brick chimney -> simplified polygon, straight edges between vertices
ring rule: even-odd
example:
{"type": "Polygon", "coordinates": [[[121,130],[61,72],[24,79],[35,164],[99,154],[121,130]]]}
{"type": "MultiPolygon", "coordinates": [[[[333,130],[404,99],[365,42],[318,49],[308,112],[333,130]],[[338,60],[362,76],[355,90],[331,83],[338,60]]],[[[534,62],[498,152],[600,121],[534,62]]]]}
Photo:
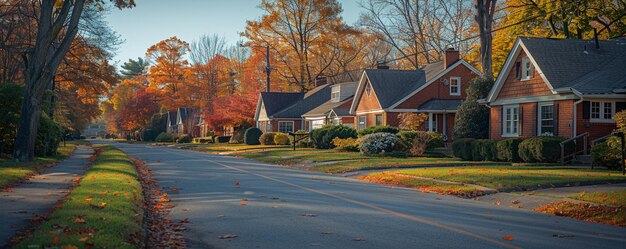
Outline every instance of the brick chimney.
{"type": "Polygon", "coordinates": [[[443,54],[443,58],[444,68],[447,68],[451,65],[456,62],[460,59],[460,56],[459,51],[453,48],[449,48],[445,50],[443,54]]]}

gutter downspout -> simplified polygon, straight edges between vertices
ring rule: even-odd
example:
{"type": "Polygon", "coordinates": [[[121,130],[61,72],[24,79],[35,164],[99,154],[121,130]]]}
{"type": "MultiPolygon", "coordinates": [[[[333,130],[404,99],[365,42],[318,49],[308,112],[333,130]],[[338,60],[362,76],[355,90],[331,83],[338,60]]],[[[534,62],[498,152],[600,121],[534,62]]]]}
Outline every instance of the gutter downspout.
{"type": "Polygon", "coordinates": [[[572,134],[573,133],[572,137],[576,137],[577,135],[577,105],[583,102],[584,98],[582,94],[578,91],[572,88],[570,88],[570,89],[574,95],[578,96],[580,99],[574,102],[573,111],[573,126],[572,124],[573,130],[572,134]]]}

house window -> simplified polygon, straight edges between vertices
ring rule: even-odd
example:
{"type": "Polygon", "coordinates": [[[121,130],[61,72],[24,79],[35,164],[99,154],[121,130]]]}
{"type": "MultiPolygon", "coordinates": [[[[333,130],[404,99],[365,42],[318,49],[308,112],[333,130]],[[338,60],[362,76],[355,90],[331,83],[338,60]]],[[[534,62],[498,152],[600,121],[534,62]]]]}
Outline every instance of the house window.
{"type": "Polygon", "coordinates": [[[530,57],[524,57],[522,58],[521,71],[521,80],[528,80],[532,78],[533,76],[533,71],[534,69],[532,63],[529,58],[530,57]]]}
{"type": "Polygon", "coordinates": [[[331,97],[331,101],[337,102],[340,101],[340,88],[338,87],[334,87],[332,88],[331,97]]]}
{"type": "Polygon", "coordinates": [[[544,135],[551,136],[555,134],[554,105],[551,103],[539,104],[538,123],[539,130],[538,131],[538,135],[544,135]]]}
{"type": "Polygon", "coordinates": [[[456,96],[460,96],[461,94],[461,78],[459,77],[451,77],[450,80],[450,95],[456,96]]]}
{"type": "Polygon", "coordinates": [[[314,120],[310,121],[311,126],[311,130],[316,129],[322,128],[324,125],[324,120],[322,119],[318,120],[314,120]]]}
{"type": "Polygon", "coordinates": [[[271,121],[266,121],[265,128],[265,132],[271,132],[271,121]]]}
{"type": "Polygon", "coordinates": [[[517,136],[519,135],[518,131],[519,123],[519,111],[518,113],[519,108],[516,104],[515,106],[504,106],[503,115],[503,135],[506,136],[517,136]]]}
{"type": "Polygon", "coordinates": [[[292,121],[279,121],[278,124],[278,131],[284,133],[286,133],[293,132],[294,126],[294,122],[292,121]]]}
{"type": "Polygon", "coordinates": [[[432,113],[429,113],[427,123],[428,125],[427,130],[433,132],[437,132],[437,115],[432,113]]]}
{"type": "Polygon", "coordinates": [[[375,117],[375,124],[376,126],[380,126],[383,125],[383,115],[381,114],[377,114],[375,117]]]}
{"type": "Polygon", "coordinates": [[[365,89],[365,91],[368,97],[369,95],[370,97],[371,91],[371,86],[368,82],[365,89]]]}
{"type": "Polygon", "coordinates": [[[593,121],[598,121],[603,122],[612,121],[613,116],[615,112],[615,106],[614,102],[592,102],[590,103],[591,119],[593,121]]]}
{"type": "Polygon", "coordinates": [[[358,116],[357,127],[358,130],[365,129],[366,127],[366,116],[358,116]]]}

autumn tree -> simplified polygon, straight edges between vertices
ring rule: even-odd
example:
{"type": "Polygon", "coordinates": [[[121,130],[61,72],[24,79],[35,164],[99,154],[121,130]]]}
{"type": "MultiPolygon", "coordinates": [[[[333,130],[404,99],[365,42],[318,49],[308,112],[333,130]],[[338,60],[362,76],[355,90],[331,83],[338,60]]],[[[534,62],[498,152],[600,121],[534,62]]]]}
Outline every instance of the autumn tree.
{"type": "Polygon", "coordinates": [[[402,113],[398,115],[399,121],[399,128],[403,130],[422,130],[424,122],[428,119],[428,115],[424,113],[402,113]]]}
{"type": "Polygon", "coordinates": [[[170,110],[181,106],[181,100],[185,95],[180,93],[184,83],[184,73],[189,64],[185,57],[189,51],[189,44],[175,37],[171,37],[151,46],[146,52],[146,56],[152,64],[149,69],[148,79],[151,87],[161,89],[163,100],[163,105],[170,110]]]}
{"type": "Polygon", "coordinates": [[[125,78],[131,78],[145,73],[146,69],[149,65],[149,63],[142,58],[138,56],[137,60],[130,59],[121,66],[122,70],[120,71],[121,75],[125,78]]]}
{"type": "Polygon", "coordinates": [[[319,77],[324,75],[327,70],[334,62],[337,51],[330,44],[336,42],[330,38],[335,34],[345,32],[349,27],[343,23],[340,15],[342,10],[339,3],[335,0],[263,0],[260,7],[265,13],[259,21],[248,21],[245,31],[241,34],[249,39],[252,45],[263,46],[269,45],[272,49],[273,56],[279,60],[279,64],[274,71],[291,85],[302,91],[312,88],[312,82],[319,77]]]}

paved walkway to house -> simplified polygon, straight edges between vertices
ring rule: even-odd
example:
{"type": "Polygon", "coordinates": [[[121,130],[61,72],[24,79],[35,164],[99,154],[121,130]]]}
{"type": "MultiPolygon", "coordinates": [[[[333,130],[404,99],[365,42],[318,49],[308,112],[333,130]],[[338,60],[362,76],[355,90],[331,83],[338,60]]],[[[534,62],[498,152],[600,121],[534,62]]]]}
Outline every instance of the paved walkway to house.
{"type": "Polygon", "coordinates": [[[4,192],[0,193],[0,248],[6,248],[10,238],[14,236],[16,232],[31,225],[29,220],[38,215],[43,215],[50,211],[69,191],[68,188],[74,184],[74,179],[83,175],[89,164],[89,157],[93,154],[94,150],[90,147],[82,145],[78,145],[74,153],[67,159],[44,171],[45,172],[15,187],[10,189],[10,192],[4,192]]]}

